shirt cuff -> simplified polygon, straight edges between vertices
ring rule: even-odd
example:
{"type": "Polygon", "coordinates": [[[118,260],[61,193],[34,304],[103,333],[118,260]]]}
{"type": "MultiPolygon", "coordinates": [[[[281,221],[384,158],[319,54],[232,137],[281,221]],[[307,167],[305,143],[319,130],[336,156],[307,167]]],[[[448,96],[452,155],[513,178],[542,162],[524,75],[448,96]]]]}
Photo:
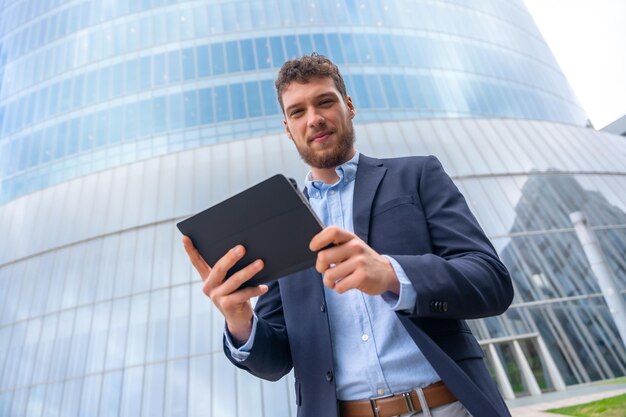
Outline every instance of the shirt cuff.
{"type": "Polygon", "coordinates": [[[393,258],[387,255],[383,255],[389,260],[400,283],[400,290],[399,295],[389,292],[387,292],[382,295],[383,299],[387,302],[391,309],[395,311],[412,311],[415,306],[417,298],[417,293],[415,288],[412,284],[401,265],[393,258]]]}
{"type": "Polygon", "coordinates": [[[224,332],[224,336],[226,341],[226,345],[229,349],[232,357],[235,361],[241,362],[245,361],[248,357],[253,346],[258,320],[256,314],[253,314],[253,319],[251,333],[248,339],[245,344],[237,348],[232,341],[230,334],[225,325],[224,332]]]}

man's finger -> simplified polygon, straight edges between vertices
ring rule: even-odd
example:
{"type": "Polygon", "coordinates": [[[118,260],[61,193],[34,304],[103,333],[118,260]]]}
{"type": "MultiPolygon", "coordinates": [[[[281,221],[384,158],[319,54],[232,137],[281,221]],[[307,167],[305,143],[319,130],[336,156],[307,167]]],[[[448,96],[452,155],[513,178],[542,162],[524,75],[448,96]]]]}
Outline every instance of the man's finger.
{"type": "Polygon", "coordinates": [[[360,289],[359,286],[361,281],[356,278],[354,273],[342,279],[337,281],[336,280],[334,287],[333,286],[334,291],[338,294],[342,294],[352,289],[360,289]]]}
{"type": "Polygon", "coordinates": [[[232,302],[233,305],[242,304],[246,302],[252,298],[260,296],[264,294],[268,291],[268,285],[260,285],[258,286],[248,287],[235,292],[230,296],[231,300],[228,302],[232,302]]]}
{"type": "Polygon", "coordinates": [[[210,266],[208,265],[199,253],[188,236],[183,236],[182,240],[184,248],[192,264],[199,274],[203,280],[207,277],[211,270],[210,266]]]}
{"type": "Polygon", "coordinates": [[[310,243],[309,247],[311,251],[316,252],[332,244],[338,245],[347,241],[355,237],[354,234],[338,227],[334,226],[329,226],[313,237],[310,243]]]}
{"type": "Polygon", "coordinates": [[[214,285],[214,283],[209,280],[205,281],[203,292],[211,298],[228,296],[236,293],[239,291],[239,287],[245,282],[250,279],[264,267],[262,260],[258,260],[253,262],[232,275],[222,283],[218,285],[214,285]]]}
{"type": "Polygon", "coordinates": [[[344,279],[348,276],[352,274],[355,270],[358,264],[356,261],[350,259],[345,262],[336,265],[335,267],[326,269],[323,276],[323,281],[326,286],[330,288],[334,288],[336,283],[344,279]]]}
{"type": "Polygon", "coordinates": [[[224,295],[228,294],[233,293],[238,290],[241,285],[255,276],[258,272],[262,270],[264,266],[263,260],[256,260],[250,264],[235,273],[228,278],[222,285],[219,290],[219,293],[224,295]]]}
{"type": "Polygon", "coordinates": [[[318,272],[325,273],[331,265],[338,265],[347,260],[354,255],[354,247],[348,244],[341,244],[318,252],[315,267],[318,272]]]}
{"type": "Polygon", "coordinates": [[[245,248],[241,245],[237,245],[229,251],[216,262],[211,271],[209,275],[209,279],[207,279],[207,284],[210,280],[210,284],[215,287],[221,284],[224,280],[228,271],[244,256],[245,252],[245,248]]]}

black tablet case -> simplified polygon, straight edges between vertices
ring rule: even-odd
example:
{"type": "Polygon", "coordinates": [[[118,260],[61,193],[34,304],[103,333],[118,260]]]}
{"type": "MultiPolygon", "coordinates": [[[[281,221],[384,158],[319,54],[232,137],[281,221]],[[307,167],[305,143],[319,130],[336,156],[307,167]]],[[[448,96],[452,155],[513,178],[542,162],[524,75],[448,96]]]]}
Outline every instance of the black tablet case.
{"type": "Polygon", "coordinates": [[[321,231],[323,226],[310,207],[305,197],[297,188],[294,181],[278,174],[214,206],[178,223],[177,226],[182,233],[190,237],[194,245],[207,263],[212,266],[234,246],[241,243],[246,249],[246,254],[227,272],[227,278],[257,259],[264,260],[264,268],[241,287],[253,286],[266,283],[314,265],[316,260],[316,253],[309,251],[309,244],[312,237],[321,231]]]}

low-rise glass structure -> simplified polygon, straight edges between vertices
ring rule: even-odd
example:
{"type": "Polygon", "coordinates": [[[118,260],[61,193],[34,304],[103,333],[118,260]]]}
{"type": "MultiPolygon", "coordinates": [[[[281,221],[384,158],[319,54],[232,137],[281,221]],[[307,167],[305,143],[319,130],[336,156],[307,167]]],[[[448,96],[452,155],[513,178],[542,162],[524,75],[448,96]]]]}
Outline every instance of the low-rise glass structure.
{"type": "Polygon", "coordinates": [[[291,378],[268,384],[237,370],[222,356],[222,318],[202,293],[199,281],[186,258],[174,223],[278,172],[300,179],[307,172],[285,134],[272,82],[283,60],[315,51],[330,56],[341,68],[358,111],[355,123],[358,150],[382,157],[432,153],[441,159],[512,273],[517,297],[505,315],[470,323],[484,347],[489,366],[507,399],[626,374],[626,351],[568,216],[572,211],[586,212],[622,295],[626,286],[626,159],[622,138],[590,129],[584,113],[521,0],[487,0],[478,4],[456,1],[244,1],[0,0],[0,237],[0,358],[0,416],[295,416],[291,378]]]}

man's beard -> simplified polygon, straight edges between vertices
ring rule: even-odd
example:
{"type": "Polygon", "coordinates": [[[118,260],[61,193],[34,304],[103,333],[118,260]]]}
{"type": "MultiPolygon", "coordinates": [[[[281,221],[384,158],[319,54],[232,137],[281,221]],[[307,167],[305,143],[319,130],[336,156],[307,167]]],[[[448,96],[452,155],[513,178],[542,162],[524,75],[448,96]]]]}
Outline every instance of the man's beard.
{"type": "Polygon", "coordinates": [[[348,128],[335,144],[319,150],[314,150],[306,144],[301,147],[296,144],[296,147],[300,156],[306,164],[314,168],[325,169],[336,167],[347,161],[352,152],[355,139],[354,130],[352,124],[348,124],[348,128]]]}

